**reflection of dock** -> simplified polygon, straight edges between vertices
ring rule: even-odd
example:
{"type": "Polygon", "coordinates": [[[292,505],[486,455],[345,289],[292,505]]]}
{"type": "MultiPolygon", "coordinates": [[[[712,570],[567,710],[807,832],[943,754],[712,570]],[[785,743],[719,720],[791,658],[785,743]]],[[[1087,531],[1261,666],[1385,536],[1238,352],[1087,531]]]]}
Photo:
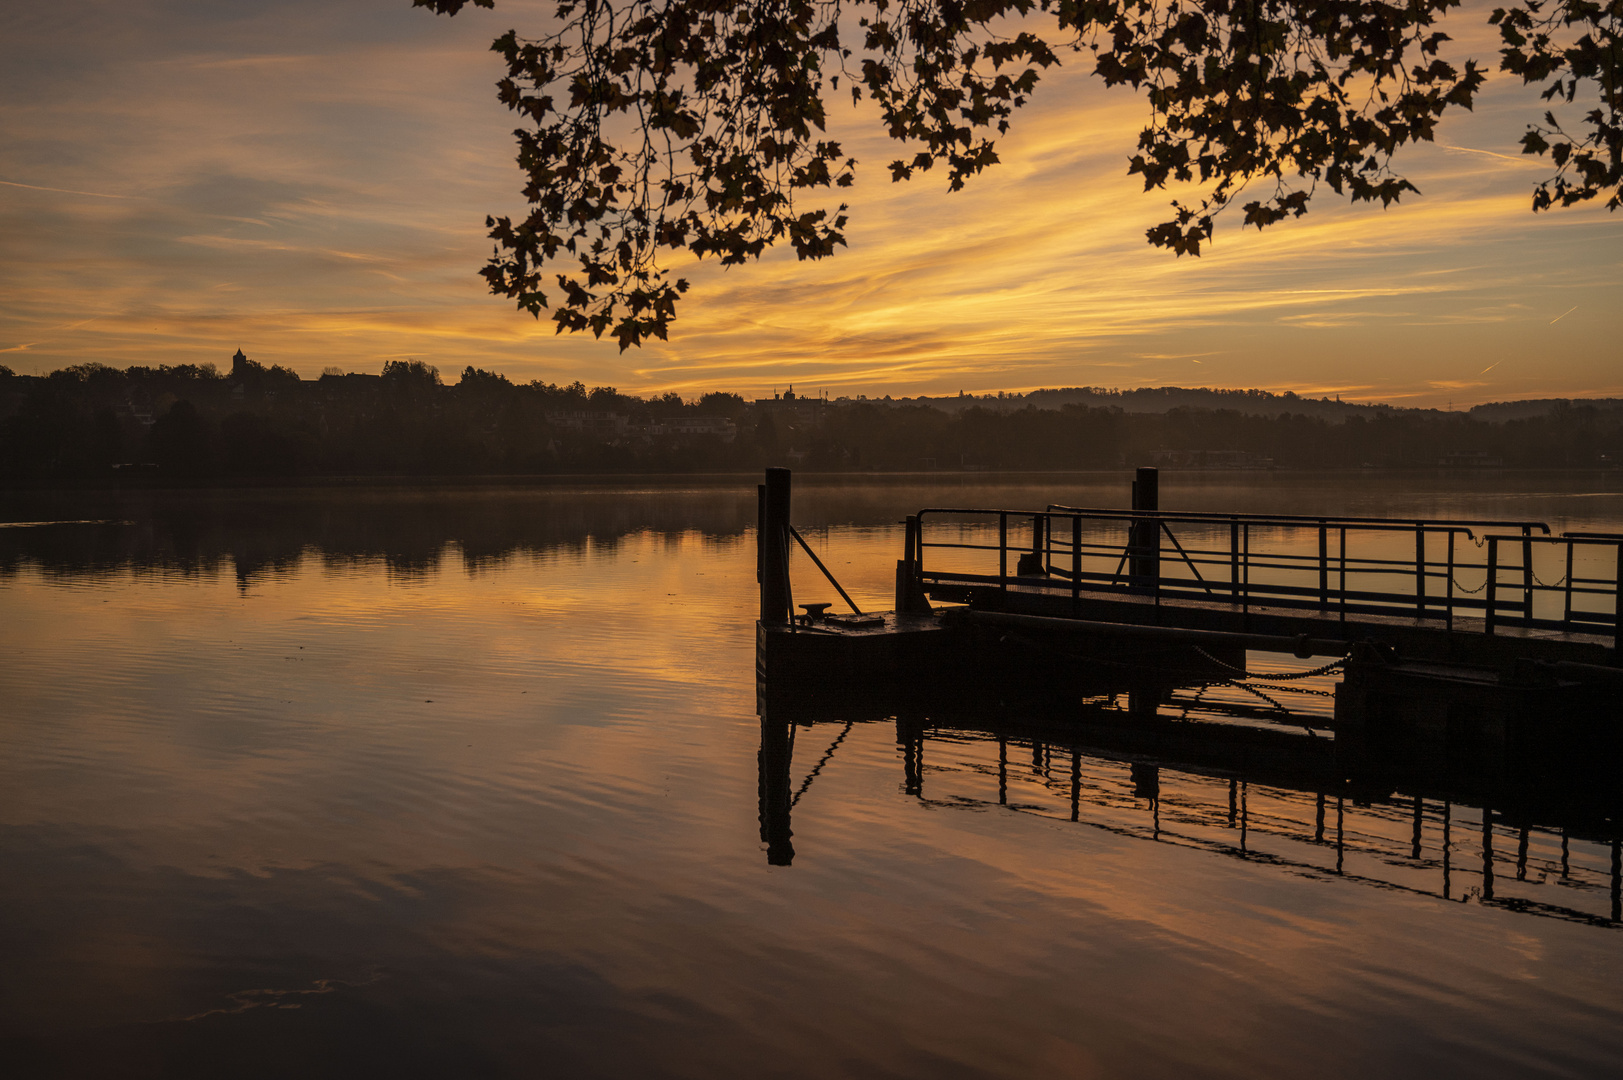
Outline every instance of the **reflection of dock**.
{"type": "Polygon", "coordinates": [[[1394,519],[1162,512],[1154,470],[1140,470],[1128,510],[932,508],[910,516],[896,569],[895,610],[860,626],[842,625],[814,603],[796,617],[788,563],[797,542],[848,604],[846,593],[791,526],[788,470],[770,470],[761,490],[758,547],[761,606],[757,654],[763,694],[833,702],[852,694],[890,693],[903,702],[977,694],[1070,701],[1125,694],[1131,713],[1147,717],[1170,700],[1175,688],[1229,681],[1255,691],[1254,719],[1290,723],[1290,711],[1249,679],[1248,658],[1267,653],[1309,664],[1271,677],[1275,688],[1290,679],[1341,670],[1333,716],[1310,725],[1336,732],[1345,752],[1479,758],[1536,754],[1558,741],[1565,752],[1610,753],[1616,749],[1619,708],[1623,535],[1586,533],[1555,535],[1541,522],[1394,519]]]}
{"type": "Polygon", "coordinates": [[[1575,787],[1535,774],[1475,778],[1443,773],[1412,772],[1395,788],[1383,775],[1348,770],[1329,740],[1285,740],[1271,732],[1232,733],[1194,724],[1120,725],[1075,722],[1103,718],[1026,712],[1001,714],[952,711],[885,717],[861,710],[789,709],[764,711],[760,760],[761,834],[770,863],[789,865],[795,857],[791,815],[823,770],[838,767],[837,751],[855,726],[893,722],[904,796],[944,809],[1001,808],[1154,842],[1189,847],[1272,866],[1302,877],[1343,880],[1600,926],[1617,926],[1623,918],[1623,867],[1616,784],[1575,787]],[[809,747],[796,763],[796,731],[809,747]]]}

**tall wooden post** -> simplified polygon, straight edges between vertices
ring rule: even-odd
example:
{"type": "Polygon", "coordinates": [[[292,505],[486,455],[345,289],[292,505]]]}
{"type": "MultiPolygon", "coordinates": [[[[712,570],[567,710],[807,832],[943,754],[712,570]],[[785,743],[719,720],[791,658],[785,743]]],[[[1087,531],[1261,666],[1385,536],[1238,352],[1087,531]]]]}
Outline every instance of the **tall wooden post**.
{"type": "Polygon", "coordinates": [[[904,557],[897,562],[895,584],[895,611],[899,614],[930,614],[932,608],[923,590],[921,576],[921,526],[918,516],[908,516],[905,521],[904,544],[904,557]]]}
{"type": "MultiPolygon", "coordinates": [[[[1159,540],[1160,522],[1155,519],[1135,519],[1130,528],[1129,542],[1130,546],[1129,573],[1135,586],[1152,589],[1158,587],[1159,569],[1159,540]]],[[[1158,469],[1151,467],[1139,467],[1132,485],[1132,510],[1155,512],[1159,509],[1158,490],[1158,469]]]]}
{"type": "Polygon", "coordinates": [[[791,470],[783,468],[768,468],[765,472],[764,494],[761,504],[758,544],[761,570],[760,593],[760,622],[766,625],[789,625],[792,614],[792,599],[788,569],[788,550],[791,501],[791,470]]]}

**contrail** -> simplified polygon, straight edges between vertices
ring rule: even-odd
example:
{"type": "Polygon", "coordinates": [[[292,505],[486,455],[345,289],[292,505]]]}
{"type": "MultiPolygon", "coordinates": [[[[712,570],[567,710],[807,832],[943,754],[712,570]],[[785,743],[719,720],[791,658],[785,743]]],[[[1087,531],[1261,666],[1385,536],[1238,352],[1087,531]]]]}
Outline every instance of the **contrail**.
{"type": "Polygon", "coordinates": [[[1499,361],[1482,370],[1479,374],[1485,374],[1493,369],[1498,366],[1503,361],[1499,361]]]}
{"type": "Polygon", "coordinates": [[[9,186],[33,190],[114,199],[128,199],[134,196],[99,193],[69,189],[61,189],[0,180],[0,185],[9,186]]]}
{"type": "Polygon", "coordinates": [[[1552,325],[1576,310],[1578,305],[1574,305],[1573,307],[1562,313],[1562,315],[1555,317],[1557,318],[1551,321],[1550,325],[1552,325]]]}

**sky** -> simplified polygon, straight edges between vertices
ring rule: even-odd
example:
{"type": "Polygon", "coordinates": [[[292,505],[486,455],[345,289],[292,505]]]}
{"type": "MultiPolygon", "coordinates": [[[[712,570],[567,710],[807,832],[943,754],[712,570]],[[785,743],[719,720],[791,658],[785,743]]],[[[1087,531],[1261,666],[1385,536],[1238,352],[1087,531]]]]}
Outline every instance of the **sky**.
{"type": "MultiPolygon", "coordinates": [[[[894,185],[884,166],[897,154],[867,113],[836,106],[829,127],[859,161],[845,251],[805,264],[784,251],[727,271],[680,256],[669,263],[693,282],[668,340],[621,353],[611,340],[563,335],[487,291],[477,272],[490,254],[485,215],[522,213],[510,115],[493,96],[502,63],[487,47],[504,30],[537,31],[551,5],[507,0],[445,20],[400,0],[59,0],[0,8],[0,364],[30,375],[76,363],[228,365],[234,351],[314,377],[327,367],[373,372],[397,358],[433,363],[452,380],[468,364],[528,380],[611,385],[627,393],[735,391],[753,398],[789,387],[836,396],[980,393],[1066,386],[1255,388],[1441,408],[1524,397],[1623,396],[1623,215],[1592,205],[1532,215],[1529,195],[1550,166],[1519,154],[1520,133],[1545,105],[1506,75],[1491,78],[1474,111],[1445,118],[1436,144],[1402,151],[1397,165],[1423,192],[1387,209],[1317,197],[1308,217],[1257,232],[1220,217],[1216,241],[1198,261],[1148,247],[1143,230],[1166,217],[1167,192],[1145,193],[1125,169],[1149,106],[1128,91],[1108,91],[1078,63],[1047,76],[998,148],[1003,163],[950,194],[940,171],[894,185]]],[[[1457,55],[1496,58],[1487,5],[1471,2],[1450,21],[1457,55]]]]}

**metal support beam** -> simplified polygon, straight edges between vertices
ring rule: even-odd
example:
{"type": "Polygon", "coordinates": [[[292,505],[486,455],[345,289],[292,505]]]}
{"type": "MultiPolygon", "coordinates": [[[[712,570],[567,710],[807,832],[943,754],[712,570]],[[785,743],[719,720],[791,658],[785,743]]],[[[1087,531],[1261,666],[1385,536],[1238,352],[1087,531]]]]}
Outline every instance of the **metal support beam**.
{"type": "Polygon", "coordinates": [[[1021,629],[1105,635],[1118,638],[1136,638],[1207,647],[1234,647],[1292,654],[1299,657],[1324,656],[1347,656],[1355,648],[1352,642],[1297,637],[1189,629],[964,609],[955,616],[990,625],[1021,629]]]}

